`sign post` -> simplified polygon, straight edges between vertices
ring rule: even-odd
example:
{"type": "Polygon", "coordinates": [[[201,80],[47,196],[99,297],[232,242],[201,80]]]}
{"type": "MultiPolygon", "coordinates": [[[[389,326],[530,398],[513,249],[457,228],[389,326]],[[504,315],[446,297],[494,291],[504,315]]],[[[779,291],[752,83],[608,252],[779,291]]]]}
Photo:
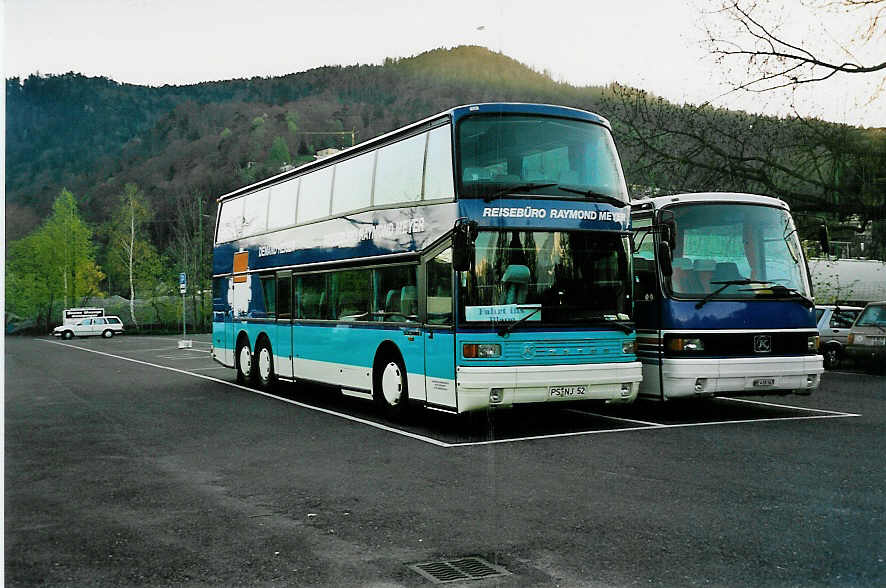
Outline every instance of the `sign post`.
{"type": "Polygon", "coordinates": [[[185,295],[187,287],[187,277],[185,272],[181,272],[179,275],[179,279],[180,293],[182,297],[182,308],[183,310],[182,315],[183,339],[178,344],[178,349],[188,348],[192,348],[192,341],[186,339],[186,302],[185,295]]]}

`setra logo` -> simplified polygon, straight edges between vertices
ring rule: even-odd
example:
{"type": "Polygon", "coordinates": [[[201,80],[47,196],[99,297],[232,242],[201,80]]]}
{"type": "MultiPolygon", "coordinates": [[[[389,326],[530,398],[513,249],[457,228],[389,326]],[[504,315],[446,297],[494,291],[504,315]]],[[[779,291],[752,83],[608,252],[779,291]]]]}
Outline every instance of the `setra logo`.
{"type": "Polygon", "coordinates": [[[770,353],[772,350],[772,343],[770,335],[756,335],[753,340],[754,350],[757,353],[770,353]]]}

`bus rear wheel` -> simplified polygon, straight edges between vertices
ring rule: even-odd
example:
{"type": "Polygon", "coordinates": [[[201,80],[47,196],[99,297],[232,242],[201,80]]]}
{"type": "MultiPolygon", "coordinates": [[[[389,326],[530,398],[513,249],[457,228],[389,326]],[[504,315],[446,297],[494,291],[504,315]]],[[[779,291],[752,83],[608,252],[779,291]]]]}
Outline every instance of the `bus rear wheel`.
{"type": "Polygon", "coordinates": [[[252,356],[248,342],[244,341],[238,344],[235,360],[237,377],[237,383],[246,385],[250,383],[252,371],[252,356]]]}
{"type": "Polygon", "coordinates": [[[273,388],[276,381],[276,376],[274,370],[273,356],[270,345],[267,341],[262,341],[258,346],[256,350],[256,359],[255,374],[256,384],[263,390],[269,390],[273,388]]]}
{"type": "Polygon", "coordinates": [[[407,374],[402,360],[396,357],[388,357],[377,364],[374,375],[373,398],[387,416],[394,419],[402,419],[405,415],[408,402],[408,391],[407,374]]]}

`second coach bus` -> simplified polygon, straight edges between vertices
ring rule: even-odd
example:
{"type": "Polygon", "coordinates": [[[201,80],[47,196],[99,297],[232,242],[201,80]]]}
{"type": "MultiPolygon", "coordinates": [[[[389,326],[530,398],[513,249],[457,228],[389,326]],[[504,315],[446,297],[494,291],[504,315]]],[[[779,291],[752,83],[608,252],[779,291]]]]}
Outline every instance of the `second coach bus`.
{"type": "Polygon", "coordinates": [[[236,371],[239,380],[267,388],[279,380],[319,382],[340,389],[344,394],[375,400],[390,414],[398,417],[410,401],[454,413],[525,403],[591,400],[627,403],[635,399],[641,378],[633,328],[629,198],[607,120],[588,112],[557,106],[501,103],[458,107],[219,198],[214,255],[213,358],[236,371]]]}
{"type": "Polygon", "coordinates": [[[639,356],[643,365],[642,396],[657,399],[751,395],[794,392],[809,395],[818,385],[823,368],[809,274],[803,251],[787,204],[776,198],[749,194],[703,193],[658,197],[634,202],[632,211],[635,240],[635,306],[639,356]]]}

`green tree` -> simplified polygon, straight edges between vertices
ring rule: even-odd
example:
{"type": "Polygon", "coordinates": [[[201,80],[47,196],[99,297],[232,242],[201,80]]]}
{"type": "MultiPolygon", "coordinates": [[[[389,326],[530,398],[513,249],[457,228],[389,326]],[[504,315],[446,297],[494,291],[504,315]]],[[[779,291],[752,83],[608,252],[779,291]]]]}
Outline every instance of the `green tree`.
{"type": "Polygon", "coordinates": [[[100,294],[99,283],[105,277],[95,262],[92,240],[92,231],[80,217],[73,194],[63,188],[54,203],[51,216],[37,229],[22,239],[10,243],[7,253],[7,290],[6,305],[7,309],[27,317],[34,317],[48,329],[52,318],[52,311],[56,300],[62,300],[65,307],[75,304],[88,297],[100,294]]]}
{"type": "Polygon", "coordinates": [[[267,165],[276,168],[288,164],[291,160],[291,158],[287,142],[283,137],[277,136],[274,140],[270,149],[267,165]]]}
{"type": "Polygon", "coordinates": [[[147,235],[146,226],[153,219],[153,214],[144,196],[135,184],[127,184],[110,221],[108,252],[109,272],[123,277],[129,287],[129,303],[130,317],[134,325],[138,328],[138,322],[135,315],[135,302],[137,293],[144,291],[152,292],[154,283],[158,280],[161,266],[157,252],[147,235]]]}

